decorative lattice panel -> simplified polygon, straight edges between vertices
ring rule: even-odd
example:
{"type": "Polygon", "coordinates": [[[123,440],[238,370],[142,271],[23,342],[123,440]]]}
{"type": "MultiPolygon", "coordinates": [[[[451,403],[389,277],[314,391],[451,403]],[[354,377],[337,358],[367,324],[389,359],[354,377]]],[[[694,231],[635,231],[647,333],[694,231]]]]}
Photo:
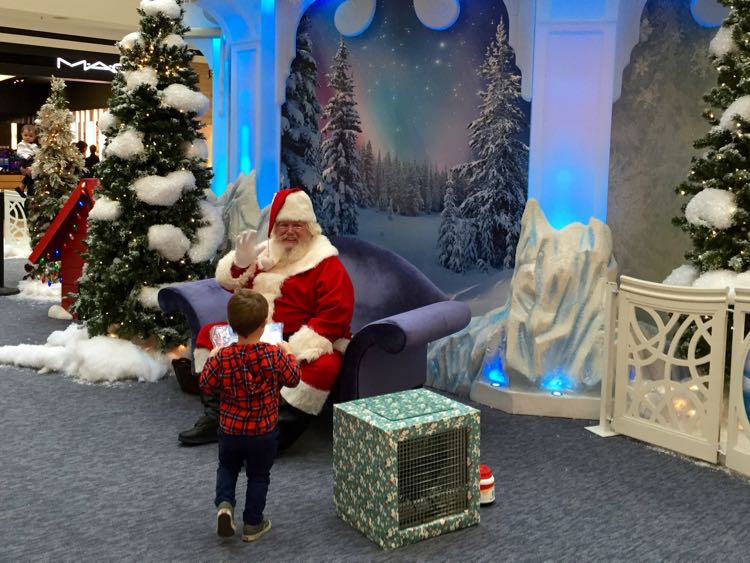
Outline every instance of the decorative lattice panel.
{"type": "Polygon", "coordinates": [[[4,197],[5,201],[4,236],[5,243],[24,248],[30,246],[30,239],[28,229],[27,220],[24,207],[24,199],[13,190],[5,190],[4,197]]]}
{"type": "Polygon", "coordinates": [[[338,515],[383,548],[391,548],[479,523],[479,411],[427,390],[413,390],[338,404],[334,409],[334,505],[338,515]]]}
{"type": "Polygon", "coordinates": [[[734,322],[733,326],[731,371],[727,425],[726,466],[750,476],[750,423],[747,412],[747,407],[750,403],[750,327],[748,321],[748,315],[750,311],[750,289],[737,288],[735,293],[734,322]]]}
{"type": "Polygon", "coordinates": [[[723,385],[727,295],[726,290],[709,290],[671,287],[623,277],[620,284],[618,317],[613,430],[709,461],[717,460],[722,391],[723,385]]]}

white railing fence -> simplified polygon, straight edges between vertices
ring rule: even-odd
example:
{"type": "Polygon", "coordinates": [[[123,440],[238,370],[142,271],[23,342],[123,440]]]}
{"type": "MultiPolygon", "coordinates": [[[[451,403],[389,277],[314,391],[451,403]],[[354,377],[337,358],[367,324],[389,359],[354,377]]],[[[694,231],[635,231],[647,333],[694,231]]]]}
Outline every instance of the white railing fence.
{"type": "Polygon", "coordinates": [[[13,190],[4,190],[5,209],[3,210],[4,214],[4,226],[3,239],[5,244],[12,245],[21,248],[27,248],[30,244],[30,240],[28,230],[27,220],[24,207],[24,199],[17,193],[13,190]]]}
{"type": "Polygon", "coordinates": [[[750,431],[744,398],[745,366],[750,343],[746,319],[750,309],[750,290],[738,289],[732,303],[727,289],[698,289],[658,284],[621,276],[619,289],[611,283],[608,290],[607,371],[602,380],[602,398],[599,427],[595,431],[601,435],[622,434],[713,463],[724,461],[728,467],[750,475],[750,431]],[[730,382],[728,396],[724,391],[728,312],[733,312],[730,382]]]}

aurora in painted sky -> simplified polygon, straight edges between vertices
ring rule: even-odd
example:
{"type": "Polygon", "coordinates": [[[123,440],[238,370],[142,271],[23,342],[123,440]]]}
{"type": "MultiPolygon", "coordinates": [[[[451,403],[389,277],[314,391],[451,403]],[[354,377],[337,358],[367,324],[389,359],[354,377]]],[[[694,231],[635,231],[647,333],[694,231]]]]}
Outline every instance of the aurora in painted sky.
{"type": "MultiPolygon", "coordinates": [[[[357,106],[362,122],[361,144],[371,141],[375,152],[389,153],[403,160],[431,161],[441,167],[454,165],[470,159],[467,125],[478,115],[478,91],[484,86],[477,73],[501,17],[508,24],[504,4],[498,0],[463,0],[458,21],[448,30],[436,31],[425,27],[417,18],[411,0],[379,0],[372,24],[363,34],[345,39],[349,49],[357,106]]],[[[334,25],[334,12],[343,0],[318,0],[307,12],[312,17],[311,38],[319,72],[318,100],[324,107],[331,95],[325,74],[335,53],[340,35],[334,25]]]]}

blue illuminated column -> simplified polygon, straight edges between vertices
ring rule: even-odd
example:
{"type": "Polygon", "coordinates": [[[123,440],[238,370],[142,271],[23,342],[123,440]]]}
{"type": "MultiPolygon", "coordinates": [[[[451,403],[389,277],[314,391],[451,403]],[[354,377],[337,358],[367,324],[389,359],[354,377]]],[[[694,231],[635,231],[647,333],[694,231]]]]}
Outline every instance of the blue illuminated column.
{"type": "Polygon", "coordinates": [[[524,75],[522,89],[525,98],[532,101],[529,168],[529,198],[537,198],[551,225],[559,229],[575,221],[586,223],[592,216],[606,222],[612,104],[619,97],[622,71],[638,38],[641,13],[646,0],[535,0],[508,0],[510,41],[517,53],[517,61],[524,75]]]}
{"type": "MultiPolygon", "coordinates": [[[[215,172],[227,181],[234,181],[239,174],[255,170],[257,175],[257,196],[260,207],[268,205],[279,186],[280,148],[280,108],[284,101],[286,79],[295,50],[296,29],[301,16],[313,0],[197,0],[194,4],[204,11],[208,17],[219,25],[225,41],[220,47],[224,71],[222,82],[216,86],[226,105],[226,146],[223,152],[226,156],[225,171],[216,168],[215,172]]],[[[214,161],[220,163],[218,146],[214,143],[214,161]]]]}
{"type": "Polygon", "coordinates": [[[206,19],[205,13],[193,4],[187,4],[186,9],[185,22],[192,28],[186,38],[191,47],[198,49],[205,58],[212,73],[211,139],[210,152],[210,161],[214,174],[211,184],[211,189],[215,194],[220,195],[225,191],[229,179],[227,158],[228,150],[228,120],[229,116],[225,94],[229,87],[229,77],[228,68],[224,54],[225,40],[221,30],[215,22],[206,19]]]}

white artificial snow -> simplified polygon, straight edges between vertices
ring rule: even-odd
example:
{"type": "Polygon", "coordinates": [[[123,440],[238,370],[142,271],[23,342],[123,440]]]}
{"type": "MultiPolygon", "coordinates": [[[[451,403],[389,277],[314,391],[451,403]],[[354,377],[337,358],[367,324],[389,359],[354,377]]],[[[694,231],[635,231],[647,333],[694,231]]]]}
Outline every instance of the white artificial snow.
{"type": "Polygon", "coordinates": [[[710,42],[709,47],[709,53],[717,57],[723,56],[735,50],[737,47],[732,37],[732,32],[733,28],[722,26],[710,42]]]}
{"type": "Polygon", "coordinates": [[[181,229],[170,224],[163,224],[150,226],[148,232],[149,249],[155,250],[162,256],[170,261],[178,261],[183,257],[190,247],[190,242],[181,229]]]}
{"type": "Polygon", "coordinates": [[[97,221],[115,221],[120,217],[121,211],[120,201],[112,200],[105,196],[95,199],[94,205],[88,216],[90,220],[97,221]]]}
{"type": "Polygon", "coordinates": [[[31,249],[28,243],[13,242],[9,243],[3,242],[3,254],[4,258],[27,258],[31,253],[31,249]]]}
{"type": "Polygon", "coordinates": [[[61,320],[72,320],[73,318],[72,314],[67,311],[59,304],[56,304],[51,306],[48,310],[48,317],[51,318],[61,320]]]}
{"type": "Polygon", "coordinates": [[[192,142],[186,142],[183,146],[184,153],[187,158],[197,158],[203,160],[208,160],[208,145],[204,139],[196,139],[192,142]]]}
{"type": "Polygon", "coordinates": [[[685,264],[673,270],[666,279],[662,282],[663,284],[679,286],[691,286],[698,277],[699,273],[696,267],[690,264],[685,264]]]}
{"type": "Polygon", "coordinates": [[[124,90],[130,92],[135,90],[142,85],[150,86],[156,89],[158,82],[158,72],[152,67],[144,67],[137,70],[129,71],[123,71],[122,73],[126,83],[124,90]]]}
{"type": "Polygon", "coordinates": [[[126,35],[120,40],[119,45],[126,49],[130,49],[141,42],[142,37],[139,31],[135,31],[137,32],[132,32],[126,35]]]}
{"type": "Polygon", "coordinates": [[[187,44],[181,36],[177,34],[170,34],[163,40],[163,44],[169,47],[176,47],[180,48],[186,46],[187,44]]]}
{"type": "Polygon", "coordinates": [[[696,288],[717,289],[730,288],[730,296],[734,296],[734,290],[737,280],[737,273],[730,270],[716,270],[712,271],[706,272],[696,279],[692,287],[696,288]]]}
{"type": "Polygon", "coordinates": [[[158,310],[160,309],[158,302],[158,292],[163,288],[172,286],[177,284],[171,283],[166,284],[162,284],[156,287],[145,286],[139,291],[138,300],[144,308],[158,310]]]}
{"type": "Polygon", "coordinates": [[[201,93],[181,84],[172,84],[159,93],[162,98],[162,105],[174,108],[182,112],[193,112],[200,116],[208,111],[209,101],[207,97],[201,93]]]}
{"type": "Polygon", "coordinates": [[[133,159],[135,157],[144,154],[145,150],[143,142],[143,134],[135,129],[128,127],[122,131],[115,137],[110,142],[104,151],[107,156],[115,156],[127,160],[133,159]]]}
{"type": "Polygon", "coordinates": [[[209,224],[196,230],[195,243],[188,252],[189,257],[193,263],[205,262],[211,259],[215,256],[217,250],[224,240],[225,230],[220,208],[215,205],[207,201],[200,201],[199,203],[203,220],[209,224]]]}
{"type": "Polygon", "coordinates": [[[172,19],[176,19],[180,17],[181,11],[179,4],[174,0],[141,0],[140,4],[140,8],[146,15],[153,16],[161,14],[172,19]]]}
{"type": "Polygon", "coordinates": [[[61,283],[55,283],[50,284],[37,280],[30,280],[20,280],[18,284],[19,294],[9,297],[13,299],[18,299],[61,302],[61,283]]]}
{"type": "Polygon", "coordinates": [[[108,136],[119,128],[120,124],[120,120],[108,111],[104,111],[101,115],[98,122],[98,126],[101,132],[108,136]]]}
{"type": "Polygon", "coordinates": [[[161,379],[168,372],[168,358],[162,354],[147,352],[129,341],[103,336],[89,338],[86,329],[72,323],[65,331],[55,331],[49,336],[45,345],[30,345],[0,346],[0,364],[39,369],[43,371],[59,371],[84,382],[110,382],[128,379],[151,382],[161,379]]]}
{"type": "Polygon", "coordinates": [[[696,226],[704,226],[716,229],[726,229],[732,225],[734,215],[737,209],[735,194],[726,190],[707,188],[695,195],[688,203],[685,210],[685,216],[688,222],[696,226]]]}
{"type": "Polygon", "coordinates": [[[195,188],[196,182],[194,175],[190,171],[184,170],[170,172],[167,176],[156,176],[156,175],[141,177],[133,183],[131,187],[136,193],[138,199],[151,205],[162,206],[170,206],[180,199],[183,192],[195,188]]]}
{"type": "Polygon", "coordinates": [[[719,123],[719,127],[725,130],[731,131],[736,129],[735,116],[738,116],[746,120],[750,121],[750,94],[739,98],[730,104],[724,112],[719,123]]]}

